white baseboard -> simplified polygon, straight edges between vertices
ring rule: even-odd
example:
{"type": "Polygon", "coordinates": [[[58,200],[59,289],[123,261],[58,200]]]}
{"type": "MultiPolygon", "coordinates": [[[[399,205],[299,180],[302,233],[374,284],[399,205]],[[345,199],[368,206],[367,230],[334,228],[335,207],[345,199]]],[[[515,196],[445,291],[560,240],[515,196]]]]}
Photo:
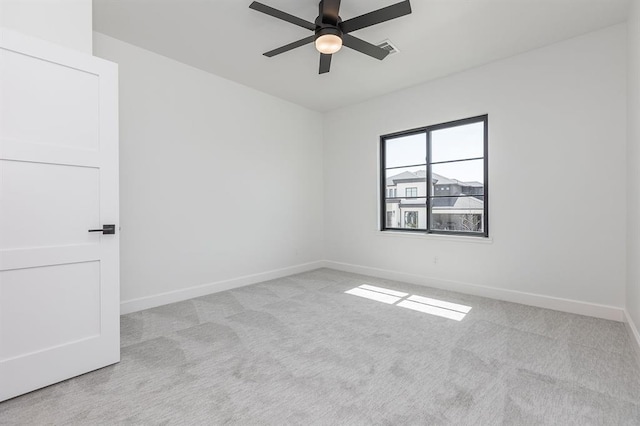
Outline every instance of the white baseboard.
{"type": "Polygon", "coordinates": [[[632,341],[637,362],[640,366],[640,334],[638,329],[636,325],[631,318],[627,310],[624,311],[625,317],[625,327],[629,334],[632,341]]]}
{"type": "Polygon", "coordinates": [[[317,261],[293,266],[235,278],[186,288],[144,297],[123,301],[120,303],[120,311],[122,315],[167,304],[228,290],[270,280],[313,270],[324,267],[324,261],[317,261]]]}
{"type": "Polygon", "coordinates": [[[438,279],[395,271],[358,265],[325,260],[312,262],[211,283],[186,288],[145,297],[128,300],[121,302],[121,315],[206,295],[313,270],[324,267],[347,272],[355,273],[458,292],[544,308],[617,321],[624,321],[638,345],[640,350],[640,338],[636,327],[622,308],[548,296],[454,281],[438,279]]]}
{"type": "Polygon", "coordinates": [[[385,279],[400,281],[468,294],[538,307],[594,317],[622,322],[625,315],[622,308],[542,295],[461,282],[438,279],[417,275],[370,267],[332,261],[323,261],[325,267],[342,271],[372,276],[385,279]]]}

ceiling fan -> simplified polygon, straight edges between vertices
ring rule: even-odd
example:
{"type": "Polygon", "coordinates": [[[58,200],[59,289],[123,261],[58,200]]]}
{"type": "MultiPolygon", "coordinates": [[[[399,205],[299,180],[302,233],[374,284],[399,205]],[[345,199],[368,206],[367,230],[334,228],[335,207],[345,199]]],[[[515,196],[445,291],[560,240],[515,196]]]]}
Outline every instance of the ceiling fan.
{"type": "Polygon", "coordinates": [[[319,74],[327,73],[330,69],[332,54],[341,49],[342,45],[350,48],[380,60],[384,59],[390,52],[349,34],[354,31],[400,17],[411,13],[410,1],[406,0],[348,20],[344,21],[339,17],[340,0],[321,0],[319,4],[319,14],[313,23],[255,1],[250,4],[250,8],[309,30],[314,31],[313,35],[264,53],[268,58],[310,43],[315,42],[316,49],[320,52],[319,74]]]}

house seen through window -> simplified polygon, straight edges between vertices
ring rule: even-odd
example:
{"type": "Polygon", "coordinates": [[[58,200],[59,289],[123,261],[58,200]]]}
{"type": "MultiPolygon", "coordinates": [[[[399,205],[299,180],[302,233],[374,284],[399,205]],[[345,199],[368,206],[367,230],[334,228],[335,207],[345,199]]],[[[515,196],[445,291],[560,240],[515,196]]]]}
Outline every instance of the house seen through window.
{"type": "Polygon", "coordinates": [[[408,230],[432,233],[488,236],[487,129],[488,117],[485,115],[383,136],[381,138],[381,158],[382,230],[408,230]]]}

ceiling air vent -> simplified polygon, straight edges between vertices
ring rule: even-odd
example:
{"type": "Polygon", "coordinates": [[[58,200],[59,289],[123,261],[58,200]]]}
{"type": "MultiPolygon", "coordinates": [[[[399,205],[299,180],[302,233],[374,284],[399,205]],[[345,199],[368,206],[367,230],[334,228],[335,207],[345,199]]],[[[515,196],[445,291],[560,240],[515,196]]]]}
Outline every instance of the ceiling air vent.
{"type": "Polygon", "coordinates": [[[387,39],[376,45],[379,47],[385,50],[389,51],[389,55],[399,52],[399,49],[389,40],[387,39]]]}

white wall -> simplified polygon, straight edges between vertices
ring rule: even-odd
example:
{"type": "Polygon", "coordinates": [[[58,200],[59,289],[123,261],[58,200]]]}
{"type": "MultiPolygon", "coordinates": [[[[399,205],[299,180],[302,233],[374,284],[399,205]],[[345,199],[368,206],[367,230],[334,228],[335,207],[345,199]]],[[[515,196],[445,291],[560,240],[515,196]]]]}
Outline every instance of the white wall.
{"type": "Polygon", "coordinates": [[[30,36],[41,38],[51,42],[92,54],[92,0],[0,0],[0,26],[6,27],[30,36]]]}
{"type": "MultiPolygon", "coordinates": [[[[98,33],[94,33],[94,51],[96,55],[119,64],[120,80],[121,290],[123,301],[153,296],[166,292],[185,290],[192,287],[312,262],[322,258],[322,115],[98,33]]],[[[172,300],[156,299],[129,308],[138,308],[172,300]]],[[[182,296],[189,297],[194,293],[185,292],[182,296]]]]}
{"type": "Polygon", "coordinates": [[[398,272],[440,282],[444,280],[567,299],[619,308],[624,307],[626,197],[625,184],[626,96],[626,25],[613,27],[335,111],[326,114],[324,128],[325,254],[332,261],[398,272]],[[489,113],[489,178],[491,243],[476,243],[452,238],[422,237],[413,238],[378,232],[378,143],[382,134],[484,114],[489,113]]]}
{"type": "Polygon", "coordinates": [[[629,315],[637,327],[640,327],[640,191],[640,43],[640,0],[634,0],[631,5],[628,26],[628,150],[627,161],[628,205],[627,273],[626,308],[629,315]]]}
{"type": "MultiPolygon", "coordinates": [[[[322,116],[307,110],[96,33],[96,54],[121,64],[122,298],[128,300],[329,258],[334,261],[402,272],[431,279],[447,280],[621,307],[625,304],[625,266],[626,262],[626,309],[637,325],[640,321],[640,226],[635,218],[640,217],[640,94],[640,6],[633,0],[629,23],[627,175],[622,167],[625,150],[624,26],[617,26],[327,114],[324,118],[324,222],[323,217],[322,116]],[[377,143],[380,134],[481,114],[490,115],[490,245],[450,239],[400,237],[378,233],[377,143]],[[327,230],[324,255],[321,247],[323,223],[327,230]],[[625,221],[629,232],[625,252],[625,221]]],[[[0,25],[82,51],[92,53],[91,0],[0,0],[0,25]]]]}

